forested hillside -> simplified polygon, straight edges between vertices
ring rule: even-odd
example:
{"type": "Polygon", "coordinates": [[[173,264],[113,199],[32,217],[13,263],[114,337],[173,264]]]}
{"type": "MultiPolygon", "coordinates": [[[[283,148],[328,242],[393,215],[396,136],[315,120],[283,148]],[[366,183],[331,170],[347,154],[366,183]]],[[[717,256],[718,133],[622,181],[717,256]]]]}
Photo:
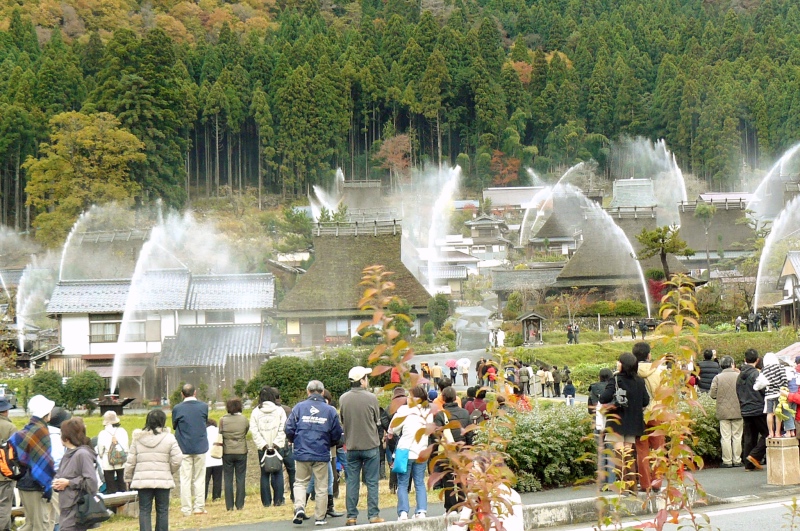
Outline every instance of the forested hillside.
{"type": "Polygon", "coordinates": [[[335,168],[342,167],[349,178],[405,178],[409,165],[460,163],[467,173],[466,184],[476,190],[489,183],[514,185],[525,179],[526,165],[547,172],[591,157],[605,165],[609,141],[624,135],[664,138],[683,166],[719,190],[735,187],[741,168],[762,166],[800,138],[800,6],[789,0],[765,0],[734,4],[696,0],[366,0],[338,3],[327,0],[170,1],[98,0],[3,1],[0,40],[0,162],[3,223],[20,227],[46,224],[61,231],[91,201],[136,197],[146,201],[159,196],[176,207],[191,198],[262,186],[264,192],[303,195],[311,184],[329,181],[335,168]]]}

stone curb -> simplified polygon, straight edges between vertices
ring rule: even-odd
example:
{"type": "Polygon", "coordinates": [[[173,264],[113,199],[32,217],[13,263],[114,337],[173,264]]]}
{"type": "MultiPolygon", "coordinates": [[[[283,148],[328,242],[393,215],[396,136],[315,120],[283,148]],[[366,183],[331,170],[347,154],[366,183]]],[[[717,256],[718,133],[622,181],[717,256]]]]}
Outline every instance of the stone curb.
{"type": "MultiPolygon", "coordinates": [[[[525,530],[540,529],[565,525],[596,522],[599,505],[597,497],[593,497],[566,501],[527,505],[523,507],[525,530]]],[[[390,521],[378,524],[364,524],[350,527],[355,530],[385,531],[442,531],[448,527],[445,515],[422,520],[390,521]]],[[[796,495],[800,498],[800,486],[756,495],[724,498],[706,494],[707,503],[698,507],[700,513],[704,507],[717,505],[796,495]]],[[[623,511],[629,516],[641,516],[654,514],[649,503],[643,498],[633,499],[627,498],[622,501],[623,511]]]]}

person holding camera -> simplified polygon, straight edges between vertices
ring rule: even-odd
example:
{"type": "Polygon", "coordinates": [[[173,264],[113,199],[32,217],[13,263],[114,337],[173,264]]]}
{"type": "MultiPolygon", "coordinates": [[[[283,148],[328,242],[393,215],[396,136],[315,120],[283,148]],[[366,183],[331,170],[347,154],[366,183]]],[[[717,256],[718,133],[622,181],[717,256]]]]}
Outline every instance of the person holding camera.
{"type": "Polygon", "coordinates": [[[610,430],[606,435],[606,442],[613,444],[621,464],[622,477],[628,480],[626,476],[630,469],[628,455],[631,451],[637,438],[643,435],[645,431],[644,409],[648,406],[650,400],[644,380],[638,374],[638,359],[631,353],[622,353],[619,358],[617,366],[617,372],[608,382],[599,399],[599,403],[609,405],[606,425],[610,430]]]}

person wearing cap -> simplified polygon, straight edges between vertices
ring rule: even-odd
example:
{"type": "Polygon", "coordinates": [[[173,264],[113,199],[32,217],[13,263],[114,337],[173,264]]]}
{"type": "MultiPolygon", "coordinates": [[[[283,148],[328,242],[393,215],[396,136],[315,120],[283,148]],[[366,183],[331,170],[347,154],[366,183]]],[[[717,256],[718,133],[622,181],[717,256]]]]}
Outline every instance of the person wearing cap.
{"type": "Polygon", "coordinates": [[[362,474],[367,487],[368,518],[370,523],[380,523],[385,520],[380,517],[378,485],[379,481],[380,451],[380,438],[378,429],[380,422],[380,410],[377,398],[368,388],[368,377],[373,369],[357,366],[349,371],[348,377],[351,383],[351,389],[340,397],[340,414],[344,429],[345,445],[347,449],[346,480],[346,498],[347,518],[346,525],[351,526],[356,525],[359,512],[357,508],[362,474]]]}
{"type": "Polygon", "coordinates": [[[306,490],[313,473],[315,480],[315,525],[325,525],[328,506],[328,467],[330,460],[330,450],[342,437],[342,427],[335,408],[327,404],[322,395],[325,387],[321,381],[313,380],[307,384],[308,398],[295,406],[286,421],[284,430],[287,438],[294,444],[294,456],[296,471],[294,490],[294,524],[301,525],[306,518],[305,510],[306,490]]]}
{"type": "MultiPolygon", "coordinates": [[[[51,413],[48,425],[51,441],[51,453],[53,457],[55,472],[59,471],[60,464],[65,452],[65,448],[61,438],[61,426],[63,422],[71,418],[72,414],[66,409],[59,407],[54,407],[51,413]]],[[[49,522],[56,522],[56,531],[59,529],[58,523],[60,516],[60,512],[59,493],[54,490],[50,505],[49,522]]],[[[4,527],[2,529],[8,529],[4,527]]]]}
{"type": "Polygon", "coordinates": [[[181,511],[186,516],[193,514],[200,515],[207,514],[205,507],[205,455],[209,447],[206,429],[206,424],[208,416],[208,405],[201,401],[197,400],[195,387],[191,384],[185,384],[181,390],[183,401],[174,407],[172,413],[172,423],[176,438],[183,455],[180,470],[180,487],[181,511]]]}
{"type": "Polygon", "coordinates": [[[53,491],[52,487],[55,471],[51,448],[51,439],[47,425],[55,403],[42,395],[36,395],[28,401],[28,409],[32,415],[29,422],[23,429],[13,434],[9,440],[16,450],[20,463],[27,467],[25,474],[17,483],[20,499],[25,508],[25,523],[19,530],[24,531],[52,531],[55,522],[49,522],[50,504],[53,491]]]}
{"type": "MultiPolygon", "coordinates": [[[[4,530],[11,529],[11,525],[12,521],[11,514],[14,498],[14,491],[15,481],[0,475],[0,530],[4,530]]],[[[8,441],[17,430],[9,418],[9,411],[12,407],[5,397],[0,397],[0,441],[8,441]]]]}
{"type": "Polygon", "coordinates": [[[113,465],[109,462],[109,454],[116,445],[119,445],[126,455],[129,451],[129,439],[128,434],[125,429],[120,426],[120,420],[116,412],[112,411],[107,411],[103,416],[103,429],[99,432],[97,440],[97,453],[101,460],[101,465],[104,472],[104,480],[106,484],[106,494],[112,494],[126,491],[124,479],[124,463],[113,465]]]}

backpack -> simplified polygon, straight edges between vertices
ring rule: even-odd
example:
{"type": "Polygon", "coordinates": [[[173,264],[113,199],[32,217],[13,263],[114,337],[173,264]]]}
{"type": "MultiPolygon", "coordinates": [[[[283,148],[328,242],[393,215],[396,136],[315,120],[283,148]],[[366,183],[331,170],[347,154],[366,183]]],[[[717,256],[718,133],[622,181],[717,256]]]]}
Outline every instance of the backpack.
{"type": "Polygon", "coordinates": [[[124,465],[127,461],[127,454],[119,443],[114,434],[111,441],[111,446],[108,450],[108,460],[109,464],[113,467],[124,465]]]}
{"type": "Polygon", "coordinates": [[[485,421],[490,419],[488,413],[477,408],[475,408],[470,415],[470,424],[480,424],[485,421]]]}
{"type": "Polygon", "coordinates": [[[16,450],[12,444],[7,440],[3,440],[0,444],[0,473],[5,477],[13,480],[17,480],[23,477],[26,472],[26,468],[18,459],[16,450]]]}

